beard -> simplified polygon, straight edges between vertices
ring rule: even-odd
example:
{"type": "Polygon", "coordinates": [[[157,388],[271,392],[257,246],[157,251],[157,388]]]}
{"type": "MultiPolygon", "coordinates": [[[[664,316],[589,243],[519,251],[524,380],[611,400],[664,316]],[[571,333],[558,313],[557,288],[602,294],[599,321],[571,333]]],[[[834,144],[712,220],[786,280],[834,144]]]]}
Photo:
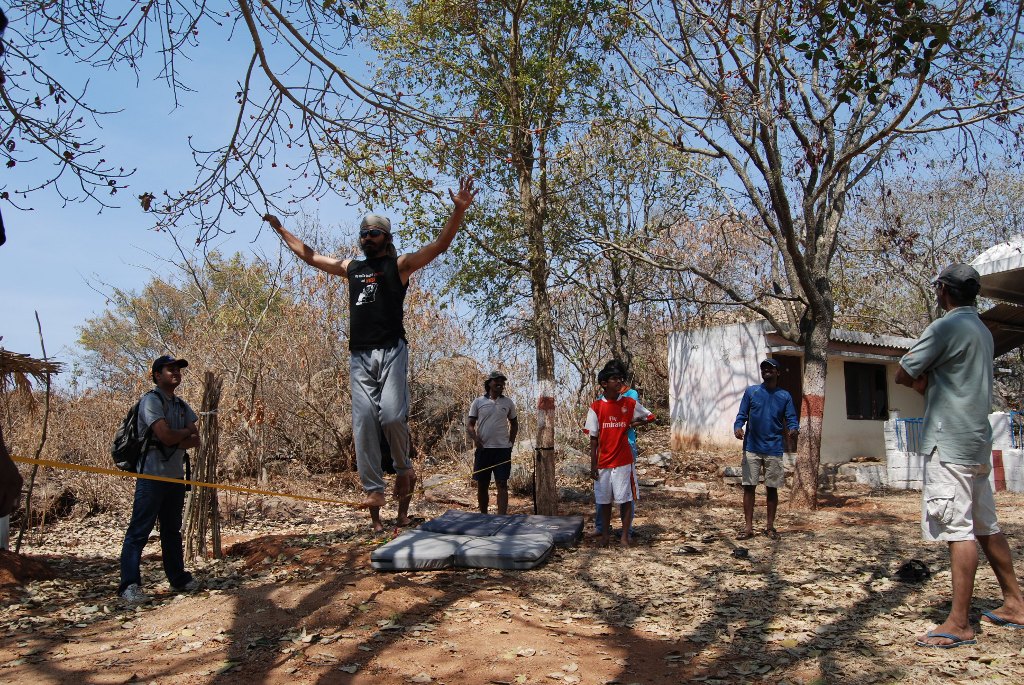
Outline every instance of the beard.
{"type": "Polygon", "coordinates": [[[370,259],[388,256],[396,257],[397,255],[392,243],[388,241],[375,246],[373,243],[361,243],[360,248],[366,258],[370,259]]]}

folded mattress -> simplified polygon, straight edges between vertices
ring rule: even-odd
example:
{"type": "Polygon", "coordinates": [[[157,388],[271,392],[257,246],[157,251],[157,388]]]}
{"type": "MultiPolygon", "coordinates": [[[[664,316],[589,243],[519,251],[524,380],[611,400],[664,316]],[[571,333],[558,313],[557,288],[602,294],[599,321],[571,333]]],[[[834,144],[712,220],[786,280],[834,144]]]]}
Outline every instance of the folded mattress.
{"type": "Polygon", "coordinates": [[[517,535],[543,533],[550,535],[557,546],[569,546],[578,543],[582,537],[584,518],[579,516],[499,515],[493,515],[457,510],[449,510],[443,514],[420,525],[418,529],[445,534],[481,536],[506,535],[517,535]]]}
{"type": "Polygon", "coordinates": [[[489,568],[517,570],[534,568],[545,560],[554,548],[554,541],[549,534],[542,532],[519,533],[510,535],[499,534],[486,536],[455,535],[432,532],[421,527],[404,533],[371,553],[371,565],[374,569],[383,571],[418,570],[435,570],[449,568],[489,568]]]}

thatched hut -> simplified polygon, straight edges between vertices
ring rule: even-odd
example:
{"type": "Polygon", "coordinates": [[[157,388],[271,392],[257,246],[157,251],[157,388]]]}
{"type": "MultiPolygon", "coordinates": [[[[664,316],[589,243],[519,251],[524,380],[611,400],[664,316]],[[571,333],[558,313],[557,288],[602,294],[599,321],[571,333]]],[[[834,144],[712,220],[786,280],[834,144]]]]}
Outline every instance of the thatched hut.
{"type": "MultiPolygon", "coordinates": [[[[61,372],[62,364],[56,361],[36,359],[28,355],[13,352],[0,348],[0,395],[7,393],[11,389],[27,392],[31,391],[31,378],[41,383],[50,376],[61,372]]],[[[0,549],[8,549],[9,521],[9,516],[2,516],[0,520],[0,549]]],[[[0,458],[9,459],[6,448],[2,445],[3,441],[2,427],[0,427],[0,458]]]]}
{"type": "Polygon", "coordinates": [[[63,366],[60,362],[36,359],[29,355],[13,352],[0,348],[0,392],[6,392],[10,386],[28,390],[31,386],[30,378],[41,382],[49,375],[54,375],[60,373],[63,366]]]}

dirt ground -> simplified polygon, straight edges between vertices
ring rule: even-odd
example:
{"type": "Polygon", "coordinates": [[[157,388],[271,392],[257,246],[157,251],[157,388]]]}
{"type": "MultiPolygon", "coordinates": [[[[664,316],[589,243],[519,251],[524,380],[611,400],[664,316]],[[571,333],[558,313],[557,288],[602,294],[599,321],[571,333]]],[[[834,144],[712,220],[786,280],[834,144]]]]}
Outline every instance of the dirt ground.
{"type": "MultiPolygon", "coordinates": [[[[372,536],[364,512],[279,500],[261,500],[224,527],[228,558],[193,566],[205,588],[191,595],[173,594],[163,578],[156,541],[148,546],[142,572],[155,601],[134,610],[120,605],[115,596],[123,522],[109,515],[63,521],[29,537],[25,558],[0,557],[0,683],[320,683],[373,684],[678,683],[930,683],[954,677],[963,682],[1024,683],[1024,631],[979,625],[978,646],[928,651],[914,647],[912,638],[940,622],[948,608],[950,580],[945,549],[918,539],[918,493],[869,492],[864,486],[840,485],[814,514],[790,512],[780,504],[780,540],[734,541],[741,519],[739,489],[710,479],[705,493],[684,470],[665,471],[663,483],[643,491],[637,514],[637,545],[629,549],[596,547],[590,542],[557,551],[542,567],[527,571],[469,570],[379,573],[369,567],[370,551],[395,535],[372,536]],[[934,574],[924,583],[901,583],[894,572],[911,557],[924,561],[934,574]],[[749,549],[747,558],[732,556],[739,543],[749,549]]],[[[1020,572],[1024,572],[1024,496],[999,494],[999,512],[1020,572]]],[[[472,502],[472,490],[460,483],[414,502],[413,513],[428,518],[472,502]]],[[[980,568],[973,614],[999,605],[999,592],[990,568],[980,568]]],[[[591,530],[592,507],[581,490],[566,490],[560,513],[585,516],[591,530]]],[[[529,501],[515,498],[512,513],[532,513],[529,501]]]]}

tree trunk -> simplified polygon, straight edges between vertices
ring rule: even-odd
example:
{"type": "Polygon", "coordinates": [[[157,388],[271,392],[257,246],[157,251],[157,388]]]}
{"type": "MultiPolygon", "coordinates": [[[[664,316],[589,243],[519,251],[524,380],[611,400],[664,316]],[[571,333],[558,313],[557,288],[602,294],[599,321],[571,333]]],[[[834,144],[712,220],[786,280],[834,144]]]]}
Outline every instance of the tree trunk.
{"type": "Polygon", "coordinates": [[[557,490],[555,478],[554,438],[555,434],[555,365],[553,337],[554,326],[551,303],[547,287],[549,274],[549,262],[544,231],[545,219],[543,199],[536,198],[530,171],[533,165],[532,155],[526,142],[517,141],[515,149],[524,151],[519,182],[520,199],[529,245],[529,269],[533,310],[532,332],[534,341],[538,389],[534,484],[535,514],[557,516],[557,490]]]}
{"type": "Polygon", "coordinates": [[[555,458],[554,447],[555,425],[555,364],[552,338],[553,322],[550,299],[547,289],[547,261],[541,256],[537,256],[535,268],[531,270],[532,291],[534,310],[534,333],[536,368],[538,387],[536,451],[535,468],[535,501],[537,514],[553,516],[557,514],[557,491],[555,479],[555,458]]]}
{"type": "Polygon", "coordinates": [[[827,368],[827,351],[832,323],[816,323],[811,320],[805,333],[803,380],[803,395],[801,401],[800,437],[790,496],[790,508],[813,510],[817,508],[818,477],[827,368]]]}

